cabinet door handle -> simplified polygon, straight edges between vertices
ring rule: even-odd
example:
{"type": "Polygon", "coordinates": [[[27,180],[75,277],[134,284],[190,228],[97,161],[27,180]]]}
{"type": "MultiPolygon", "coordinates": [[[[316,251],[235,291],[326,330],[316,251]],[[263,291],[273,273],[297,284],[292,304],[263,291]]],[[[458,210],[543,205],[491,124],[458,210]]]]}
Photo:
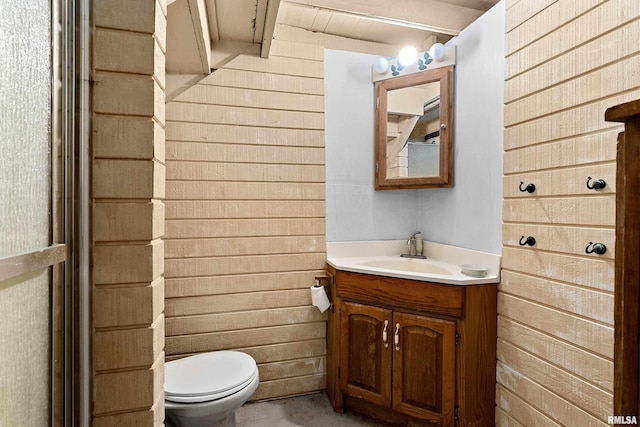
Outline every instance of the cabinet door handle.
{"type": "Polygon", "coordinates": [[[396,323],[396,328],[394,338],[395,350],[398,351],[400,350],[400,338],[399,334],[400,328],[400,324],[398,323],[396,323]]]}
{"type": "Polygon", "coordinates": [[[382,335],[384,347],[387,348],[388,348],[388,334],[387,330],[389,322],[386,320],[384,321],[384,326],[382,335]]]}

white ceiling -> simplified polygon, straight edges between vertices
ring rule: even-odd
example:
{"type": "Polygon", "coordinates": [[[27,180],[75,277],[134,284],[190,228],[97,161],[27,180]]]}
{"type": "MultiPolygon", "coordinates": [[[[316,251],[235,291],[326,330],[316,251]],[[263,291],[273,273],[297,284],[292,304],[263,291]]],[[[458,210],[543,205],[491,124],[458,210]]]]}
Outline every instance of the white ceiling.
{"type": "Polygon", "coordinates": [[[263,57],[267,56],[275,26],[279,24],[311,31],[366,41],[396,45],[412,44],[417,48],[427,49],[434,41],[445,42],[458,33],[500,0],[168,0],[167,51],[167,72],[172,73],[208,74],[207,68],[216,68],[228,57],[253,47],[261,49],[263,57]]]}
{"type": "Polygon", "coordinates": [[[499,0],[402,0],[398,1],[380,0],[281,0],[278,16],[278,23],[313,31],[361,40],[398,45],[413,44],[420,48],[423,41],[433,35],[441,42],[445,42],[476,19],[499,0]]]}

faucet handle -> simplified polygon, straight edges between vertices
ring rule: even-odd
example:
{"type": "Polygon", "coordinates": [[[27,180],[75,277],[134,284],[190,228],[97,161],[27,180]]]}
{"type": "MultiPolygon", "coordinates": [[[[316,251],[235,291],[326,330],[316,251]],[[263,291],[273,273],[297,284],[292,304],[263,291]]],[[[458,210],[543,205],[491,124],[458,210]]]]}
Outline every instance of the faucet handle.
{"type": "Polygon", "coordinates": [[[417,231],[413,233],[412,232],[411,238],[415,238],[422,233],[420,232],[422,231],[417,231]]]}

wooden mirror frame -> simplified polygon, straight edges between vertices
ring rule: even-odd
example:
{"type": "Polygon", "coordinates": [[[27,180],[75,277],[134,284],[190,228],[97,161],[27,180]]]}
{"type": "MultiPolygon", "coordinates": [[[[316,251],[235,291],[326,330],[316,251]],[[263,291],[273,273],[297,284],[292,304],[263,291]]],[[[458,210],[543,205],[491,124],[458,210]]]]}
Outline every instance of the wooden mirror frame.
{"type": "Polygon", "coordinates": [[[453,75],[453,66],[437,68],[375,82],[376,98],[375,151],[375,190],[394,189],[433,188],[443,188],[453,187],[453,94],[454,90],[453,75]],[[387,91],[425,84],[433,82],[440,82],[440,146],[439,175],[424,177],[407,177],[391,178],[387,177],[387,121],[388,117],[387,104],[387,91]]]}

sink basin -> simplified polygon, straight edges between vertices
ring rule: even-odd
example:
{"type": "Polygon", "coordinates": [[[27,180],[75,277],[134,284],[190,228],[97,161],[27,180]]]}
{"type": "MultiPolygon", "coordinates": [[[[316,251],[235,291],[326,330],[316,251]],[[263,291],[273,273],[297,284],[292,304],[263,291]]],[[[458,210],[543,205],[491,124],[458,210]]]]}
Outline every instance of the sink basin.
{"type": "Polygon", "coordinates": [[[420,259],[400,257],[407,250],[406,239],[395,240],[341,242],[327,242],[327,263],[334,268],[341,271],[437,283],[460,285],[468,285],[494,283],[500,283],[500,255],[492,254],[433,242],[423,241],[424,254],[428,259],[420,259]],[[482,275],[463,274],[462,269],[468,263],[474,270],[478,265],[483,267],[482,275]]]}
{"type": "Polygon", "coordinates": [[[360,266],[400,271],[418,273],[444,275],[451,275],[452,273],[446,269],[433,264],[426,260],[403,258],[396,259],[388,259],[368,261],[360,263],[360,266]]]}

